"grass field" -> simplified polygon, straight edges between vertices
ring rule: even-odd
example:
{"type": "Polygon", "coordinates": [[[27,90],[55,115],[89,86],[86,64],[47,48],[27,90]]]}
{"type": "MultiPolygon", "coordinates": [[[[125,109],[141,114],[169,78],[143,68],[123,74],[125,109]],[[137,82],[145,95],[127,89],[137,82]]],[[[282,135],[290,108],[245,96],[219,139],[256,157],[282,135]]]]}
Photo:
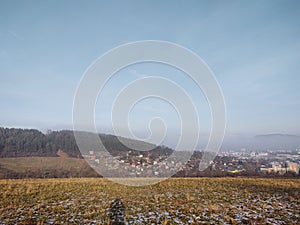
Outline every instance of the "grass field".
{"type": "Polygon", "coordinates": [[[35,177],[41,178],[50,176],[51,177],[86,177],[97,176],[96,172],[91,169],[84,159],[73,158],[55,157],[19,157],[15,158],[0,158],[0,178],[9,178],[10,174],[17,174],[18,178],[35,177]]]}
{"type": "Polygon", "coordinates": [[[126,219],[128,224],[300,224],[300,180],[294,179],[263,179],[229,178],[170,179],[155,185],[142,187],[132,187],[115,184],[105,179],[87,178],[83,179],[45,179],[11,180],[0,180],[0,224],[109,224],[108,214],[112,200],[119,197],[126,206],[126,219]]]}
{"type": "Polygon", "coordinates": [[[21,157],[17,158],[2,158],[0,159],[0,163],[3,167],[20,173],[27,169],[41,169],[41,168],[45,169],[45,170],[54,168],[61,169],[71,170],[80,168],[81,166],[85,161],[81,159],[71,158],[48,157],[47,157],[21,157]]]}

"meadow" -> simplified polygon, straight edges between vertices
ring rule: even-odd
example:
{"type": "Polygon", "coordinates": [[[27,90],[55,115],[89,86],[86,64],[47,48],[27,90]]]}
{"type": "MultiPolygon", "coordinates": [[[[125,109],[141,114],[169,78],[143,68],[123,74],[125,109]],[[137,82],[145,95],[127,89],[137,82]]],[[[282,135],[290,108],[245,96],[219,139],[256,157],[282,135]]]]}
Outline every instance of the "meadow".
{"type": "Polygon", "coordinates": [[[71,178],[67,179],[33,179],[11,180],[0,180],[0,224],[109,224],[109,215],[110,205],[113,199],[120,198],[126,208],[126,218],[127,224],[161,224],[165,225],[172,224],[300,224],[300,179],[271,179],[237,178],[173,178],[154,185],[141,187],[133,187],[120,185],[102,178],[71,178]]]}

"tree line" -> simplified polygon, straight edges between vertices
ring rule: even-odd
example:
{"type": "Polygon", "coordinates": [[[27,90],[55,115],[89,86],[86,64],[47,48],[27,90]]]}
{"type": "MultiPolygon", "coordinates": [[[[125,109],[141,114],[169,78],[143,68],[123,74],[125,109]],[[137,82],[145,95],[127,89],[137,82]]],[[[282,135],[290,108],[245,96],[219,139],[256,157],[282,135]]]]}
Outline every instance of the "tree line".
{"type": "MultiPolygon", "coordinates": [[[[34,156],[53,157],[58,157],[57,153],[60,149],[70,157],[82,158],[81,152],[79,150],[74,135],[73,131],[68,130],[54,131],[44,135],[41,131],[34,129],[6,128],[0,128],[0,158],[13,157],[30,157],[34,156]]],[[[121,152],[133,151],[131,149],[120,142],[119,138],[113,135],[99,134],[99,136],[106,149],[113,155],[117,155],[121,152]]],[[[171,153],[173,149],[163,146],[157,146],[147,143],[146,144],[152,149],[154,154],[158,155],[162,153],[171,153]]],[[[142,144],[145,145],[145,143],[139,141],[122,138],[123,139],[137,147],[142,144]]],[[[138,155],[140,151],[136,151],[138,155]]]]}

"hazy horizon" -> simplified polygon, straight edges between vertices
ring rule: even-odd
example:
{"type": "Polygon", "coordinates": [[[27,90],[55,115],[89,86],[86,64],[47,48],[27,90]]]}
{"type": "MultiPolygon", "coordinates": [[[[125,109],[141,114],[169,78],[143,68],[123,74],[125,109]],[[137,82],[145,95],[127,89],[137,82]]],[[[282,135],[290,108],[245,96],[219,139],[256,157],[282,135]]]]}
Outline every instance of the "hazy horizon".
{"type": "MultiPolygon", "coordinates": [[[[290,150],[294,151],[295,150],[300,149],[300,135],[284,134],[275,133],[271,134],[260,134],[253,136],[240,136],[242,135],[234,136],[225,136],[223,143],[219,151],[238,151],[242,150],[260,152],[260,151],[275,150],[284,150],[282,151],[290,150]]],[[[202,134],[200,136],[198,145],[195,150],[198,151],[203,151],[206,145],[209,134],[202,134]]],[[[53,132],[66,130],[73,131],[72,128],[64,128],[51,130],[51,129],[42,130],[32,127],[3,127],[5,128],[28,129],[36,129],[40,131],[45,134],[50,131],[53,132]]],[[[165,143],[161,143],[167,147],[174,148],[175,146],[171,144],[165,143]]],[[[116,135],[112,132],[99,132],[100,134],[116,135]]],[[[122,136],[121,137],[129,138],[131,137],[122,136]]],[[[184,150],[191,150],[189,149],[181,149],[184,150]]],[[[151,144],[156,144],[155,142],[151,144]]]]}

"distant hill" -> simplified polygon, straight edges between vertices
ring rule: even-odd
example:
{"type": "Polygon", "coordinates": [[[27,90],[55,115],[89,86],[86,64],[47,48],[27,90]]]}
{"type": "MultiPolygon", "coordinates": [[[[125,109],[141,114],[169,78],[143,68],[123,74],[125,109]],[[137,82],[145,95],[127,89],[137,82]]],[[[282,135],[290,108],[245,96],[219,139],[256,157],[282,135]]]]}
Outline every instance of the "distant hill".
{"type": "Polygon", "coordinates": [[[224,141],[222,149],[226,150],[230,149],[231,150],[240,150],[241,148],[245,148],[248,150],[255,151],[278,150],[291,150],[300,149],[300,136],[296,135],[288,134],[274,133],[276,134],[263,134],[250,137],[241,136],[229,137],[224,139],[224,141]]]}
{"type": "MultiPolygon", "coordinates": [[[[83,158],[77,146],[73,132],[69,130],[57,131],[52,132],[46,135],[39,131],[34,129],[3,128],[0,128],[0,158],[15,157],[60,157],[83,158]]],[[[118,137],[113,135],[99,134],[99,136],[106,149],[114,156],[131,150],[120,142],[118,137]]],[[[149,150],[153,149],[152,154],[170,154],[173,150],[164,146],[156,146],[152,144],[125,138],[120,138],[124,141],[137,149],[141,146],[145,147],[149,146],[149,150]]]]}
{"type": "Polygon", "coordinates": [[[300,136],[288,134],[265,134],[263,135],[258,135],[254,137],[254,143],[256,146],[260,146],[265,149],[280,150],[294,150],[298,148],[300,148],[300,136]]]}
{"type": "Polygon", "coordinates": [[[279,133],[275,134],[270,134],[256,135],[255,138],[281,138],[296,139],[300,139],[300,136],[288,134],[282,134],[279,133]]]}

